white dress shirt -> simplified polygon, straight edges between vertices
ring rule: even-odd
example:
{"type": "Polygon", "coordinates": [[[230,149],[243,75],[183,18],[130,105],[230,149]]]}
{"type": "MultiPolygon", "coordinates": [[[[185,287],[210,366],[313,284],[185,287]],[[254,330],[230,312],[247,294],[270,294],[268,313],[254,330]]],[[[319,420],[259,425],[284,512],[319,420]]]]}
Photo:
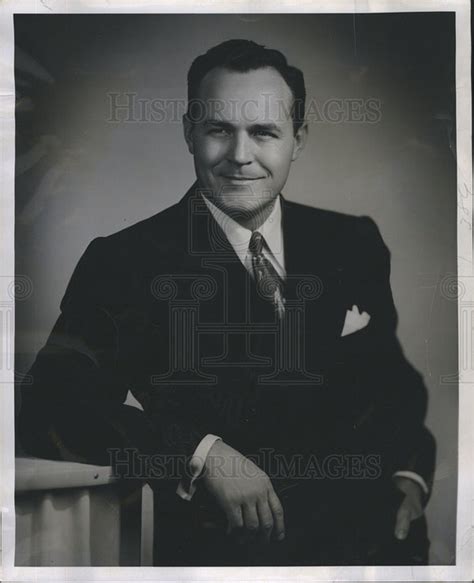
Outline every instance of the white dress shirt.
{"type": "MultiPolygon", "coordinates": [[[[281,216],[281,208],[280,195],[275,200],[273,208],[266,220],[257,230],[262,234],[268,247],[264,246],[262,251],[264,255],[272,264],[283,280],[286,276],[284,257],[284,245],[281,216]]],[[[251,256],[249,252],[249,243],[252,235],[252,231],[242,226],[236,221],[227,215],[204,196],[202,196],[210,212],[223,231],[235,252],[248,272],[253,275],[251,256]]],[[[176,493],[185,500],[191,500],[196,488],[195,482],[202,472],[208,453],[215,441],[222,438],[212,434],[208,434],[199,443],[190,461],[191,479],[187,489],[182,480],[179,484],[176,493]]],[[[429,491],[425,480],[415,472],[404,470],[395,472],[394,476],[402,476],[416,481],[427,495],[429,491]]]]}
{"type": "MultiPolygon", "coordinates": [[[[284,260],[284,246],[281,216],[281,208],[280,197],[277,197],[275,201],[271,212],[263,224],[257,229],[263,237],[270,250],[270,252],[265,245],[262,250],[263,254],[272,264],[282,279],[286,276],[284,260]]],[[[203,196],[206,204],[214,218],[223,231],[238,257],[249,273],[253,274],[251,255],[249,251],[249,245],[252,234],[252,231],[244,227],[227,215],[206,198],[203,196]]]]}

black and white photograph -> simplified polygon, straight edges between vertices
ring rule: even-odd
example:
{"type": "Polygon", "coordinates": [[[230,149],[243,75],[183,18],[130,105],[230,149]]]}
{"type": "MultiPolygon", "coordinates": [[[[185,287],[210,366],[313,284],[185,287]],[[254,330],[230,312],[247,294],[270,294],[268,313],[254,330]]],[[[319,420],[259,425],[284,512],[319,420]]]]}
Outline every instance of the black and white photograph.
{"type": "Polygon", "coordinates": [[[236,11],[119,13],[113,7],[66,13],[45,1],[41,9],[11,13],[14,110],[10,228],[12,270],[2,272],[2,380],[10,385],[6,416],[10,433],[5,460],[10,492],[3,501],[3,559],[7,553],[12,580],[36,580],[51,567],[86,569],[57,570],[53,580],[94,579],[94,567],[130,568],[134,579],[170,580],[195,580],[208,576],[243,578],[290,579],[300,573],[328,579],[417,580],[470,580],[472,565],[471,513],[467,504],[472,495],[467,389],[472,386],[473,359],[471,128],[459,124],[470,120],[470,52],[467,2],[437,2],[438,9],[398,9],[392,1],[379,10],[343,12],[329,7],[313,11],[236,11]]]}

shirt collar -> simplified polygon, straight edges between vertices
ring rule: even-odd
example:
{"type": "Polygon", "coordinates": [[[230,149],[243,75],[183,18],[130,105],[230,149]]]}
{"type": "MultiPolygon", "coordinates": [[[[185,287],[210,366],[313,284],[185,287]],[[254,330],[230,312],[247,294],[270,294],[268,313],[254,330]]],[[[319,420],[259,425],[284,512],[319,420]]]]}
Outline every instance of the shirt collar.
{"type": "MultiPolygon", "coordinates": [[[[244,227],[217,207],[203,195],[202,196],[209,210],[216,221],[221,228],[241,261],[245,264],[245,259],[247,254],[252,231],[244,227]]],[[[280,195],[275,200],[272,211],[263,224],[257,229],[262,235],[271,252],[280,265],[284,268],[283,241],[281,214],[281,208],[280,195]]]]}

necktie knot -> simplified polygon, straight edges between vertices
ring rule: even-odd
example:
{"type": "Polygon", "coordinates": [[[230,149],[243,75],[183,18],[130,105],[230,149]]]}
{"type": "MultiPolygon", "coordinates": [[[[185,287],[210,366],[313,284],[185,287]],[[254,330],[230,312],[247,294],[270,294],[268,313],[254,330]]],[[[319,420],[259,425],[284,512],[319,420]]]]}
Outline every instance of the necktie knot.
{"type": "Polygon", "coordinates": [[[262,234],[255,230],[252,234],[249,244],[249,251],[253,256],[257,256],[262,254],[263,244],[264,242],[262,234]]]}

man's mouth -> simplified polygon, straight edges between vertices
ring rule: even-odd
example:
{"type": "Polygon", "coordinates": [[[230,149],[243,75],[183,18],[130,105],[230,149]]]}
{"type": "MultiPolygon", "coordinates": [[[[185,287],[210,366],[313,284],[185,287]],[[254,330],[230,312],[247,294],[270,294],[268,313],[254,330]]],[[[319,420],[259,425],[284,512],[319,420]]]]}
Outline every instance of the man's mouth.
{"type": "Polygon", "coordinates": [[[233,175],[223,175],[223,178],[228,181],[231,182],[239,183],[252,182],[262,179],[264,177],[253,177],[249,176],[233,175]]]}

